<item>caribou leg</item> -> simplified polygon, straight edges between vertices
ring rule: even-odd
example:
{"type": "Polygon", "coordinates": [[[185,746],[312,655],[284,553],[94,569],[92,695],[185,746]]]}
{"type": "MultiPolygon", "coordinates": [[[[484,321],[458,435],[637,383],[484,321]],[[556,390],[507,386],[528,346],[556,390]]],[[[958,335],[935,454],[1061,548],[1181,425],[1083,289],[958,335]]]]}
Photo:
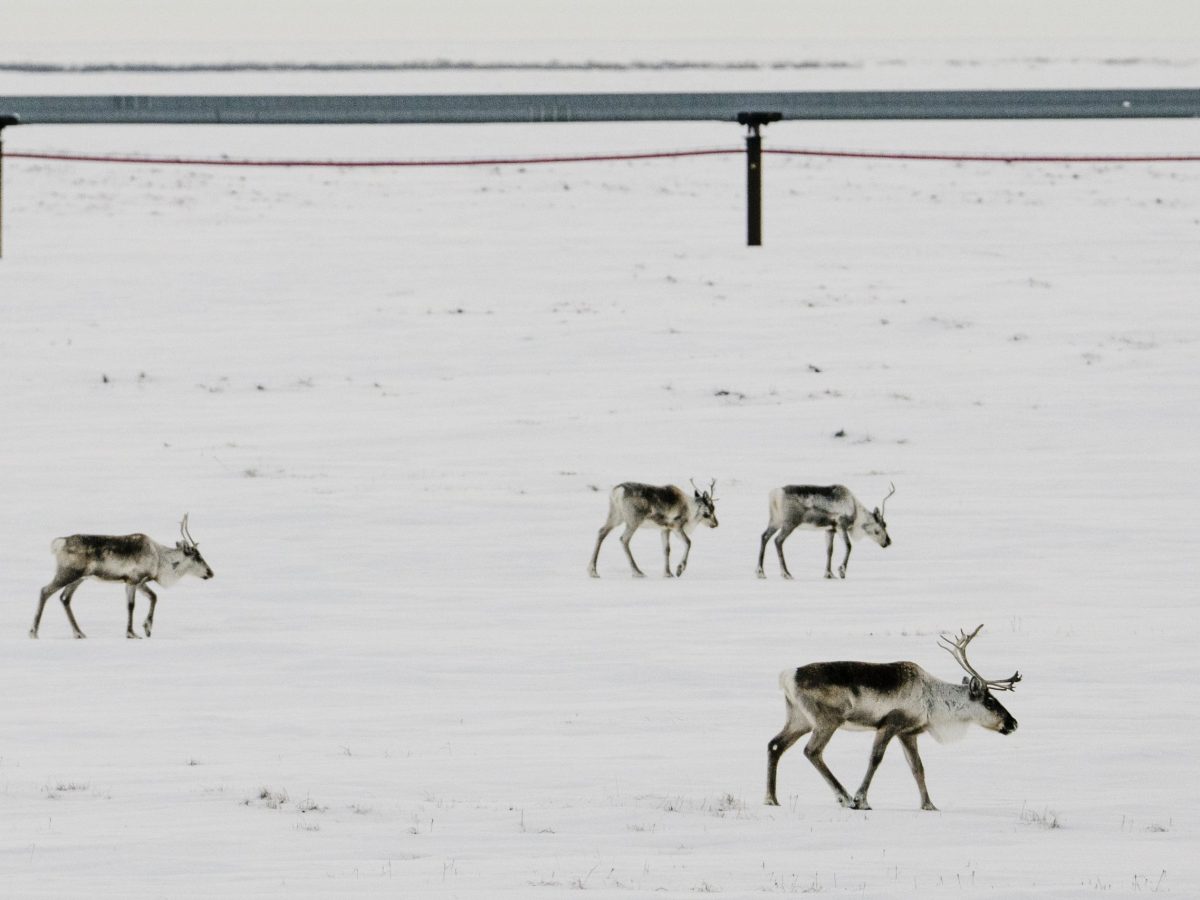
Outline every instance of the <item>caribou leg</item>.
{"type": "Polygon", "coordinates": [[[782,576],[784,579],[791,580],[792,576],[788,570],[784,556],[783,547],[783,543],[792,532],[796,526],[792,525],[788,525],[781,528],[775,538],[775,544],[779,560],[782,576]]]}
{"type": "Polygon", "coordinates": [[[634,576],[640,578],[645,577],[644,574],[637,565],[632,554],[629,544],[632,537],[640,523],[627,524],[626,529],[619,540],[623,547],[625,553],[632,568],[634,576]]]}
{"type": "Polygon", "coordinates": [[[867,793],[876,770],[883,758],[888,744],[896,734],[896,729],[890,725],[885,725],[876,731],[869,762],[863,781],[855,795],[853,808],[866,810],[870,808],[867,798],[867,793]]]}
{"type": "Polygon", "coordinates": [[[826,568],[824,576],[827,579],[832,579],[833,575],[831,565],[833,551],[834,537],[834,529],[832,528],[826,530],[826,568]]]}
{"type": "Polygon", "coordinates": [[[156,594],[143,583],[137,587],[148,597],[150,605],[148,614],[143,624],[144,632],[148,639],[151,635],[154,615],[157,599],[156,594]]]}
{"type": "Polygon", "coordinates": [[[598,557],[601,545],[610,532],[615,529],[616,525],[620,523],[620,518],[616,514],[615,508],[610,507],[609,516],[605,524],[599,530],[597,539],[592,557],[589,566],[588,572],[591,577],[599,577],[597,570],[598,557]]]}
{"type": "Polygon", "coordinates": [[[839,804],[844,807],[854,808],[854,800],[824,762],[822,752],[842,722],[839,718],[831,720],[815,722],[812,736],[804,748],[804,754],[834,791],[839,804]]]}
{"type": "Polygon", "coordinates": [[[127,584],[125,589],[126,591],[128,616],[126,637],[130,639],[138,639],[141,637],[135,633],[133,629],[133,618],[137,585],[135,584],[127,584]]]}
{"type": "Polygon", "coordinates": [[[899,738],[911,771],[918,786],[921,797],[921,808],[925,810],[936,811],[936,807],[930,799],[926,786],[924,769],[917,747],[917,734],[900,734],[899,738]]]}
{"type": "Polygon", "coordinates": [[[605,525],[599,531],[593,554],[589,564],[588,572],[591,577],[599,577],[597,570],[597,565],[601,544],[607,536],[613,529],[614,526],[605,525]]]}
{"type": "Polygon", "coordinates": [[[692,543],[690,537],[683,530],[679,530],[679,534],[683,541],[685,546],[683,559],[678,566],[675,575],[680,577],[686,569],[690,553],[692,543]]]}
{"type": "Polygon", "coordinates": [[[789,720],[782,731],[770,740],[768,746],[767,789],[764,804],[775,806],[779,805],[776,795],[776,788],[777,766],[782,755],[802,737],[811,732],[812,728],[811,724],[806,721],[799,723],[794,722],[789,714],[789,720]]]}
{"type": "Polygon", "coordinates": [[[58,571],[50,584],[41,589],[39,597],[39,602],[29,634],[31,638],[37,638],[44,607],[49,597],[62,588],[69,588],[73,583],[77,584],[81,579],[77,573],[58,571]]]}
{"type": "Polygon", "coordinates": [[[80,578],[65,587],[61,595],[60,599],[73,631],[75,638],[82,639],[86,637],[79,627],[74,617],[70,604],[75,592],[84,579],[80,578]]]}
{"type": "Polygon", "coordinates": [[[760,551],[758,559],[757,578],[765,578],[764,565],[764,560],[767,544],[772,536],[778,529],[774,526],[769,525],[765,532],[763,533],[760,546],[760,551]]]}
{"type": "MultiPolygon", "coordinates": [[[[838,571],[840,578],[845,579],[852,547],[848,531],[844,526],[842,529],[842,535],[845,546],[845,555],[841,565],[838,571]]],[[[832,532],[830,532],[830,550],[832,550],[832,532]]]]}
{"type": "Polygon", "coordinates": [[[673,577],[670,564],[670,533],[669,529],[661,529],[661,535],[664,558],[664,577],[668,578],[673,577]]]}

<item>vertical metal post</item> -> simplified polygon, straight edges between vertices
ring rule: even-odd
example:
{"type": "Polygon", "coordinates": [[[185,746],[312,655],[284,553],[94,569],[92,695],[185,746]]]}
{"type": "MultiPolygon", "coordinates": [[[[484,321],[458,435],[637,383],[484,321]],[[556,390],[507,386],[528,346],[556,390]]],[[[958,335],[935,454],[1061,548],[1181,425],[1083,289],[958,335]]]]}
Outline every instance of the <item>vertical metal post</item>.
{"type": "Polygon", "coordinates": [[[0,114],[0,259],[3,255],[3,154],[3,132],[5,127],[18,124],[20,120],[18,116],[11,114],[0,114]]]}
{"type": "Polygon", "coordinates": [[[782,114],[777,112],[740,112],[737,118],[739,123],[749,128],[746,138],[747,180],[747,246],[762,246],[761,200],[762,176],[762,144],[760,132],[760,126],[782,119],[782,114]]]}
{"type": "Polygon", "coordinates": [[[747,181],[747,246],[761,246],[762,240],[761,209],[761,138],[757,124],[754,124],[746,137],[747,181]]]}

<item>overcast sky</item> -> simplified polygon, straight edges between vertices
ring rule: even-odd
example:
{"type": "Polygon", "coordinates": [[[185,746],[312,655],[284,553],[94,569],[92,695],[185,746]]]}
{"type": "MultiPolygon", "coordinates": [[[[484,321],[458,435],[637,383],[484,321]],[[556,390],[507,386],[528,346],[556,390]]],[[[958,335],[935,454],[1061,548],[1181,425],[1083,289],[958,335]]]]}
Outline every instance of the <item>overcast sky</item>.
{"type": "Polygon", "coordinates": [[[510,41],[637,40],[831,40],[1081,39],[1111,41],[1200,40],[1200,0],[845,0],[71,0],[0,0],[0,43],[42,43],[128,41],[155,43],[323,41],[332,42],[510,41]]]}

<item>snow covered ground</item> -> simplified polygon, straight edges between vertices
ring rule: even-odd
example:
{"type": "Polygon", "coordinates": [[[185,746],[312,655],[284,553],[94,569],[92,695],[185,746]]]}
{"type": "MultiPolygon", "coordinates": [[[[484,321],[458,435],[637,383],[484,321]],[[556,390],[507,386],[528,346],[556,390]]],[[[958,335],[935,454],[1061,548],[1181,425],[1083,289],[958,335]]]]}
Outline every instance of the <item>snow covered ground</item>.
{"type": "MultiPolygon", "coordinates": [[[[713,159],[472,169],[276,171],[7,162],[0,290],[0,678],[6,689],[0,743],[0,861],[6,897],[84,897],[598,896],[799,893],[879,897],[1197,895],[1197,595],[1189,510],[1198,494],[1200,168],[1195,165],[967,165],[767,158],[764,248],[745,248],[743,160],[713,159]],[[762,807],[767,741],[784,722],[777,672],[812,660],[913,660],[947,680],[960,676],[935,635],[984,622],[971,659],[989,676],[1026,675],[1006,704],[1022,726],[1009,738],[977,731],[956,745],[921,741],[936,813],[924,813],[898,747],[883,760],[866,813],[840,809],[797,747],[780,764],[780,808],[762,807]],[[89,641],[75,641],[54,599],[36,642],[25,637],[59,534],[144,532],[169,543],[184,511],[217,578],[163,590],[152,641],[126,641],[121,588],[87,583],[73,603],[89,641]],[[717,478],[719,529],[698,534],[685,578],[631,580],[614,537],[603,548],[598,581],[584,575],[610,484],[627,479],[685,483],[717,478]],[[839,481],[872,505],[895,483],[888,509],[893,547],[858,546],[846,581],[823,581],[822,538],[798,531],[787,544],[794,582],[753,578],[768,489],[782,483],[839,481]]],[[[56,148],[268,157],[405,158],[739,146],[734,125],[436,128],[15,128],[5,134],[10,152],[56,148]]],[[[765,145],[1027,152],[1194,152],[1194,122],[772,124],[765,145]]],[[[261,90],[695,89],[865,86],[862,69],[803,74],[478,75],[273,77],[261,90]]],[[[1195,66],[1076,63],[1054,85],[1194,83],[1195,66]]],[[[955,65],[894,86],[1047,86],[1044,67],[1009,63],[988,73],[955,65]]],[[[119,90],[113,77],[5,75],[0,94],[119,90]]],[[[123,81],[125,92],[255,90],[246,78],[155,76],[123,81]]],[[[846,784],[862,777],[870,736],[839,733],[825,757],[846,784]]],[[[659,537],[647,529],[633,543],[643,568],[658,570],[659,537]]]]}

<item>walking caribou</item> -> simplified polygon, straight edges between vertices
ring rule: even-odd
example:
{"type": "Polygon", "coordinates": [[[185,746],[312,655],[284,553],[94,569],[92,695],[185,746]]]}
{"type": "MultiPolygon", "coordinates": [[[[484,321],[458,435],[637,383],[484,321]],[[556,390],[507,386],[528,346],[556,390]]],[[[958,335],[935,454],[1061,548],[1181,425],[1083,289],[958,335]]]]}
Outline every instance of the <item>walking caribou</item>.
{"type": "Polygon", "coordinates": [[[917,736],[927,732],[940,742],[958,736],[972,723],[1007,736],[1018,728],[1018,723],[993,695],[991,691],[1012,691],[1021,678],[1019,671],[1007,679],[989,680],[980,675],[967,660],[967,646],[983,627],[982,623],[969,635],[962,630],[957,638],[942,633],[940,643],[968,674],[959,685],[937,679],[912,662],[875,663],[859,662],[818,662],[780,673],[787,711],[786,725],[768,744],[766,805],[776,805],[776,773],[780,756],[804,735],[812,733],[803,753],[834,791],[839,805],[854,809],[870,809],[866,795],[876,770],[892,737],[899,739],[919,790],[922,810],[936,810],[927,791],[923,766],[917,748],[917,736]],[[867,771],[856,794],[852,797],[827,767],[821,754],[834,733],[840,728],[876,731],[867,771]]]}
{"type": "Polygon", "coordinates": [[[202,557],[188,529],[188,517],[186,513],[181,523],[182,539],[171,549],[140,533],[121,536],[77,535],[55,539],[50,546],[58,564],[54,579],[41,590],[38,606],[29,636],[36,639],[44,606],[51,595],[61,589],[61,600],[75,637],[81,639],[85,637],[74,617],[70,605],[73,594],[86,578],[124,582],[128,607],[127,638],[139,638],[132,628],[136,592],[141,591],[149,598],[150,608],[142,627],[148,639],[151,634],[157,596],[147,585],[151,580],[166,588],[190,573],[206,580],[215,574],[202,557]]]}
{"type": "Polygon", "coordinates": [[[758,578],[766,578],[763,567],[767,541],[774,535],[782,575],[786,579],[792,579],[784,558],[783,543],[795,528],[820,529],[826,531],[826,563],[825,578],[833,578],[831,565],[835,532],[841,531],[845,547],[845,556],[838,570],[839,577],[845,579],[851,551],[851,536],[867,535],[884,548],[891,544],[883,514],[887,499],[896,492],[893,483],[890,492],[875,511],[868,511],[844,485],[821,486],[803,485],[789,485],[771,490],[769,496],[769,524],[762,535],[757,570],[758,578]]]}
{"type": "Polygon", "coordinates": [[[610,532],[620,524],[624,524],[625,530],[619,539],[633,571],[634,577],[645,577],[631,554],[629,543],[634,533],[642,523],[648,521],[662,529],[665,577],[681,576],[686,569],[691,547],[690,533],[700,522],[710,528],[716,528],[718,523],[715,513],[715,478],[707,491],[700,491],[692,480],[693,496],[689,497],[683,490],[673,485],[655,486],[633,482],[625,482],[614,487],[611,492],[608,517],[604,525],[600,528],[588,570],[590,577],[598,577],[597,564],[601,544],[610,532]],[[685,546],[684,555],[675,572],[670,571],[670,532],[676,532],[682,539],[685,546]]]}

